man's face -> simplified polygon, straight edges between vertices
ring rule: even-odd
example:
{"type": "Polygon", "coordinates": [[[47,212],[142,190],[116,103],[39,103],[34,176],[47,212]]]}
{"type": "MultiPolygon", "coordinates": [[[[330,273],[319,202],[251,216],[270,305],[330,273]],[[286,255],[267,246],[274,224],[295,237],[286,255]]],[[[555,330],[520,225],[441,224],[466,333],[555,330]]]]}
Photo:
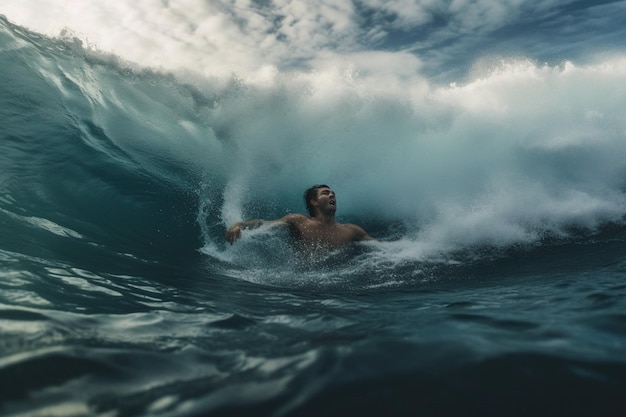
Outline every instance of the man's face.
{"type": "Polygon", "coordinates": [[[334,192],[330,188],[326,187],[322,187],[317,190],[317,198],[316,202],[318,207],[322,213],[335,213],[336,209],[336,197],[334,192]]]}

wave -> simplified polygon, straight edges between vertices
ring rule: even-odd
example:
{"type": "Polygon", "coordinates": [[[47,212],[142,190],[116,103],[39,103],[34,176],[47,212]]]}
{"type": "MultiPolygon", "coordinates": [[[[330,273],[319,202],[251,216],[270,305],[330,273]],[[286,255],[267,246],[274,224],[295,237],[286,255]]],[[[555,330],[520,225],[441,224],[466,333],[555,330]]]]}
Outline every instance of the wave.
{"type": "MultiPolygon", "coordinates": [[[[280,233],[261,231],[231,247],[222,238],[227,225],[243,218],[276,218],[292,212],[303,212],[302,191],[313,183],[329,183],[338,194],[339,220],[361,224],[380,241],[359,249],[346,260],[340,253],[330,264],[342,264],[350,274],[378,268],[398,272],[409,262],[413,276],[420,273],[416,262],[450,262],[456,253],[487,247],[505,249],[583,233],[594,233],[609,224],[622,224],[626,210],[626,73],[626,57],[606,57],[594,64],[541,65],[529,59],[490,61],[490,65],[477,64],[471,78],[442,86],[414,71],[395,76],[386,72],[362,71],[355,65],[310,72],[275,73],[263,79],[203,78],[189,69],[170,74],[143,68],[85,48],[76,39],[43,37],[0,19],[0,64],[4,80],[1,97],[3,191],[0,214],[13,228],[34,233],[33,242],[49,235],[114,248],[116,252],[151,257],[199,250],[212,260],[211,266],[226,271],[255,268],[258,276],[289,258],[289,248],[280,246],[280,233]]],[[[16,245],[4,238],[4,247],[16,245]]]]}

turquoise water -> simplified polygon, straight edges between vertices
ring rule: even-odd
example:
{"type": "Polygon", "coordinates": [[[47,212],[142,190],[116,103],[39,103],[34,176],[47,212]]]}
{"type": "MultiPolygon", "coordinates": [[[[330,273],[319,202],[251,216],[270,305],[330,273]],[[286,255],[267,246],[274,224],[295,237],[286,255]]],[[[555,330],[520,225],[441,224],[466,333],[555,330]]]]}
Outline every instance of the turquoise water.
{"type": "Polygon", "coordinates": [[[617,56],[592,64],[541,65],[525,60],[510,60],[481,77],[456,85],[431,83],[412,94],[384,91],[332,73],[322,84],[313,76],[285,76],[265,87],[239,80],[192,79],[142,68],[64,40],[50,39],[0,20],[0,126],[0,409],[3,415],[197,416],[201,415],[300,416],[379,415],[622,415],[626,382],[626,228],[625,62],[617,56]],[[305,210],[299,196],[308,185],[326,182],[337,192],[340,221],[359,223],[380,241],[359,245],[309,264],[295,260],[282,230],[257,229],[232,246],[223,241],[226,225],[242,218],[271,218],[305,210]]]}

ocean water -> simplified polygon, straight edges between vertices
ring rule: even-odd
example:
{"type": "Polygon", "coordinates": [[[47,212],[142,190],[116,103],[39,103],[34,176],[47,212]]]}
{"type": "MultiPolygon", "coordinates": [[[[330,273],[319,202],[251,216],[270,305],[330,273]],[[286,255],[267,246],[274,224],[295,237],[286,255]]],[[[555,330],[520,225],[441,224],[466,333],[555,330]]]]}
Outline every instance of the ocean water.
{"type": "MultiPolygon", "coordinates": [[[[615,49],[624,30],[619,24],[587,43],[570,27],[571,38],[555,38],[552,52],[472,60],[471,48],[456,61],[435,60],[436,47],[415,51],[432,59],[394,74],[337,66],[314,70],[278,70],[260,78],[158,69],[92,48],[72,35],[49,37],[0,17],[0,414],[4,416],[480,416],[623,416],[626,405],[626,57],[615,49]],[[311,260],[295,257],[282,230],[262,228],[247,233],[231,247],[223,238],[227,226],[238,219],[278,217],[303,210],[302,191],[314,183],[327,183],[337,192],[339,221],[359,224],[377,239],[311,260]]],[[[538,26],[521,19],[507,31],[493,34],[501,46],[516,33],[546,34],[551,22],[571,22],[584,8],[580,1],[557,17],[548,13],[538,26]]],[[[623,2],[605,2],[590,9],[597,18],[610,7],[623,12],[623,2]]]]}

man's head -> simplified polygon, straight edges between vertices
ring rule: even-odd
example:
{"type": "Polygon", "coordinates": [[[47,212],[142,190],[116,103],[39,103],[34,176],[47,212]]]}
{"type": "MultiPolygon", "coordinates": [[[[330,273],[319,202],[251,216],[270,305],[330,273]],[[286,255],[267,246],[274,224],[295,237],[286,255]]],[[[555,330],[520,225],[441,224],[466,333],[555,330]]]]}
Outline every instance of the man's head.
{"type": "Polygon", "coordinates": [[[317,201],[318,195],[320,189],[326,189],[330,190],[329,186],[322,184],[318,184],[320,185],[315,185],[307,189],[304,193],[304,198],[307,210],[312,218],[315,214],[314,207],[311,203],[313,201],[317,201]]]}

